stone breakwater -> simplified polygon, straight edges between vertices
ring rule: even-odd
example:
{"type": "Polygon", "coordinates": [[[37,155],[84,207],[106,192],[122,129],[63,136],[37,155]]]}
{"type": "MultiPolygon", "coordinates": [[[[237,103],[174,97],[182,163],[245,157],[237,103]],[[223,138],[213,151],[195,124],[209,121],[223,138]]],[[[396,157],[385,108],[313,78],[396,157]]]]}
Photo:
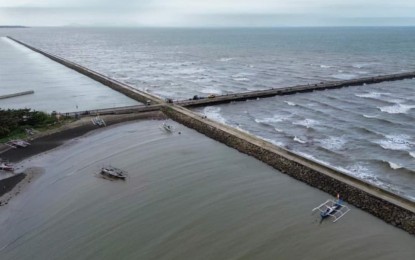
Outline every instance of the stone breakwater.
{"type": "Polygon", "coordinates": [[[383,220],[412,234],[415,234],[415,202],[406,199],[340,172],[332,168],[317,163],[280,148],[253,136],[202,117],[186,109],[175,106],[165,106],[162,111],[171,118],[207,136],[235,149],[258,159],[278,170],[294,178],[333,195],[340,193],[345,201],[357,207],[362,209],[383,220]]]}
{"type": "Polygon", "coordinates": [[[152,104],[163,102],[164,101],[154,96],[138,90],[124,83],[118,81],[109,77],[80,65],[53,54],[47,52],[31,46],[25,43],[10,37],[6,37],[26,47],[47,57],[61,64],[82,74],[109,87],[114,90],[119,92],[133,99],[143,103],[148,104],[148,100],[152,104]]]}

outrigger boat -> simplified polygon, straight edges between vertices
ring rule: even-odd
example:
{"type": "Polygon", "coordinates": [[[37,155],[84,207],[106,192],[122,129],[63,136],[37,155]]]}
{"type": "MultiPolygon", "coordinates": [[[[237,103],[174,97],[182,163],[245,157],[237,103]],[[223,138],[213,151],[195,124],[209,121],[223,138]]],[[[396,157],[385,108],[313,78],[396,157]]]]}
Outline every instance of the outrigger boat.
{"type": "Polygon", "coordinates": [[[347,206],[343,205],[343,200],[341,200],[339,194],[337,196],[337,200],[328,200],[312,210],[312,211],[316,211],[316,210],[320,211],[320,215],[322,220],[326,219],[326,218],[330,217],[334,218],[333,222],[335,222],[345,215],[350,210],[347,206]]]}
{"type": "Polygon", "coordinates": [[[117,179],[121,179],[125,180],[127,176],[126,177],[126,173],[123,170],[110,166],[106,167],[103,167],[100,172],[103,176],[117,179]]]}
{"type": "Polygon", "coordinates": [[[174,130],[173,126],[169,124],[168,124],[165,122],[164,121],[161,127],[163,129],[168,132],[172,133],[174,130]]]}

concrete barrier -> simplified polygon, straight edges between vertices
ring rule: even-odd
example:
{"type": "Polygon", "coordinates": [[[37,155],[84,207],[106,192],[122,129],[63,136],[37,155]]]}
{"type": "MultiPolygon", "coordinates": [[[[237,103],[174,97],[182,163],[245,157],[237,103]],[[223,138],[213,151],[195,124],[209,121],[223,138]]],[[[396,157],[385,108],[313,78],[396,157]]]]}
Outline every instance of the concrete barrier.
{"type": "Polygon", "coordinates": [[[207,106],[211,105],[227,103],[235,101],[243,101],[251,99],[270,97],[278,95],[286,95],[331,89],[353,86],[358,86],[372,84],[387,81],[392,81],[415,78],[415,72],[406,72],[408,73],[403,73],[384,75],[373,77],[366,77],[357,79],[337,81],[329,81],[316,84],[299,85],[287,87],[276,88],[249,92],[221,95],[216,96],[212,98],[206,98],[194,100],[184,100],[175,102],[175,104],[187,107],[207,106]]]}
{"type": "Polygon", "coordinates": [[[328,167],[278,147],[261,139],[227,126],[218,123],[202,117],[182,107],[165,105],[162,110],[165,114],[176,121],[196,130],[201,133],[209,137],[256,158],[282,172],[310,185],[335,196],[339,192],[345,201],[372,214],[377,217],[412,234],[415,234],[415,202],[404,198],[341,172],[333,168],[328,167]]]}
{"type": "Polygon", "coordinates": [[[153,104],[161,103],[163,100],[157,97],[152,95],[136,89],[124,83],[118,81],[99,73],[75,63],[58,56],[39,49],[31,46],[25,43],[8,36],[8,38],[26,47],[47,57],[65,66],[78,72],[99,82],[133,99],[146,104],[148,100],[153,104]]]}

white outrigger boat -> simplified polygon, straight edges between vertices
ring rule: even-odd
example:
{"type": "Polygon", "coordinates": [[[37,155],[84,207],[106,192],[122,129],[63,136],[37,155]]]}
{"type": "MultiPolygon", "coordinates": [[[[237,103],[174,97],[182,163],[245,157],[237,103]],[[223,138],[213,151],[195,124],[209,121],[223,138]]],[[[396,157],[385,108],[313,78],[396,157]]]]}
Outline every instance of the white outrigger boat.
{"type": "Polygon", "coordinates": [[[103,167],[100,172],[103,176],[112,178],[125,180],[127,176],[126,177],[126,172],[123,171],[123,170],[110,166],[106,167],[103,167]]]}
{"type": "Polygon", "coordinates": [[[332,221],[335,222],[345,215],[345,214],[351,210],[348,207],[343,204],[343,200],[340,199],[339,195],[337,195],[337,199],[336,201],[332,200],[328,200],[312,210],[313,212],[317,210],[321,213],[320,214],[322,220],[326,218],[331,217],[335,220],[332,221]]]}

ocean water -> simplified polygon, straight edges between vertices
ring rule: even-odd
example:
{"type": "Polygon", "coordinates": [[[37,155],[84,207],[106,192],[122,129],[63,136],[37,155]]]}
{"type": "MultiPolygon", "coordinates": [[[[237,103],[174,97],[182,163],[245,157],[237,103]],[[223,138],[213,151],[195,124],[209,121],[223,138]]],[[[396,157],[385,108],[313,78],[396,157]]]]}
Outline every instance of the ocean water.
{"type": "Polygon", "coordinates": [[[350,175],[360,178],[401,195],[415,200],[415,98],[413,94],[415,89],[415,80],[405,80],[362,86],[290,95],[203,108],[196,110],[212,119],[235,127],[260,137],[303,156],[327,165],[332,166],[350,175]]]}
{"type": "Polygon", "coordinates": [[[165,97],[177,99],[189,98],[195,95],[222,94],[280,87],[304,83],[320,82],[324,80],[349,79],[366,76],[415,70],[415,52],[415,28],[401,28],[286,28],[264,29],[179,29],[87,28],[36,28],[0,31],[4,35],[8,34],[45,50],[66,58],[125,82],[132,84],[138,88],[165,97]]]}
{"type": "MultiPolygon", "coordinates": [[[[137,88],[160,96],[176,99],[186,99],[197,95],[222,94],[280,87],[331,80],[347,79],[415,70],[415,27],[375,28],[285,28],[263,29],[199,29],[65,28],[36,28],[13,30],[5,30],[1,32],[130,84],[137,88]]],[[[415,115],[414,80],[406,80],[372,85],[265,99],[205,108],[198,111],[216,120],[236,127],[315,160],[332,166],[409,198],[415,199],[415,140],[414,119],[415,115]]]]}

